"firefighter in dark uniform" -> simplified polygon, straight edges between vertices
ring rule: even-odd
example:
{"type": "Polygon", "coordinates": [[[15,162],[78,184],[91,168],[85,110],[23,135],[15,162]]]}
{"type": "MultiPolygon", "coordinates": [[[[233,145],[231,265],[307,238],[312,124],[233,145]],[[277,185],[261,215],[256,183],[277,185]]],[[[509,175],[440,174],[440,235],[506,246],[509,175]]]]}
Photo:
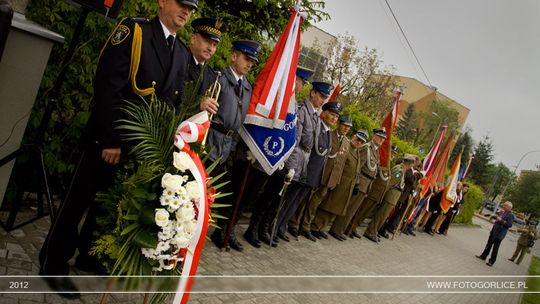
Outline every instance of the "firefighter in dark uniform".
{"type": "MultiPolygon", "coordinates": [[[[121,21],[110,36],[101,52],[94,82],[94,93],[92,113],[83,136],[83,153],[78,163],[70,186],[56,218],[52,225],[39,255],[41,275],[54,275],[61,276],[69,274],[68,260],[72,257],[78,246],[79,252],[75,265],[78,269],[103,274],[104,267],[87,253],[92,245],[96,214],[99,210],[94,203],[96,192],[107,188],[112,185],[119,162],[127,156],[127,152],[115,127],[119,114],[117,107],[121,105],[123,99],[139,101],[141,95],[148,101],[154,96],[167,101],[172,106],[178,107],[186,73],[188,51],[186,46],[176,37],[176,33],[189,19],[197,6],[197,0],[159,0],[158,16],[151,20],[138,18],[127,18],[121,21]],[[90,208],[84,224],[79,235],[78,226],[89,206],[90,208]]],[[[68,277],[49,277],[45,280],[53,290],[65,292],[60,295],[70,298],[76,298],[80,296],[76,287],[68,277]]]]}
{"type": "Polygon", "coordinates": [[[192,21],[191,26],[194,31],[190,39],[189,48],[192,55],[188,63],[188,81],[199,84],[197,92],[198,95],[204,95],[210,86],[215,82],[217,75],[207,64],[216,51],[218,45],[221,40],[221,36],[226,30],[226,26],[224,22],[220,20],[212,18],[199,18],[192,21]],[[201,71],[203,72],[202,77],[201,76],[201,71]]]}
{"type": "MultiPolygon", "coordinates": [[[[221,92],[216,105],[217,111],[212,120],[208,132],[206,144],[212,148],[208,158],[212,163],[219,159],[219,163],[214,172],[218,174],[226,171],[225,163],[235,150],[240,139],[238,132],[245,119],[252,93],[252,87],[246,77],[247,74],[258,60],[262,47],[259,42],[250,40],[238,40],[233,42],[233,51],[231,55],[231,65],[221,72],[222,76],[219,81],[221,85],[221,92]]],[[[233,228],[228,244],[224,243],[226,227],[231,218],[234,206],[220,209],[227,220],[219,220],[217,225],[223,229],[216,229],[210,238],[219,248],[229,247],[238,251],[242,251],[243,247],[236,237],[233,228]]],[[[238,193],[244,173],[238,167],[230,169],[232,182],[227,192],[238,193]]],[[[234,196],[228,199],[228,204],[233,204],[237,201],[234,196]]]]}

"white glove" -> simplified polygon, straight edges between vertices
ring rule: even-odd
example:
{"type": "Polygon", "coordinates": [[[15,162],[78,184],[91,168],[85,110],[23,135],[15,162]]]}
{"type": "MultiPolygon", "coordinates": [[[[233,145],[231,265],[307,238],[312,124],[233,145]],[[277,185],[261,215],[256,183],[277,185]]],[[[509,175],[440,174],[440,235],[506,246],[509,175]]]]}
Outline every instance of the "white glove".
{"type": "Polygon", "coordinates": [[[282,162],[282,163],[278,165],[277,170],[280,171],[284,169],[285,163],[286,162],[282,162]]]}
{"type": "Polygon", "coordinates": [[[285,177],[285,181],[288,182],[292,181],[292,178],[293,180],[295,174],[295,170],[293,169],[289,169],[289,170],[286,176],[285,177]]]}
{"type": "Polygon", "coordinates": [[[254,164],[256,161],[256,159],[251,151],[252,150],[248,150],[246,154],[248,155],[246,157],[248,161],[252,164],[254,164]]]}

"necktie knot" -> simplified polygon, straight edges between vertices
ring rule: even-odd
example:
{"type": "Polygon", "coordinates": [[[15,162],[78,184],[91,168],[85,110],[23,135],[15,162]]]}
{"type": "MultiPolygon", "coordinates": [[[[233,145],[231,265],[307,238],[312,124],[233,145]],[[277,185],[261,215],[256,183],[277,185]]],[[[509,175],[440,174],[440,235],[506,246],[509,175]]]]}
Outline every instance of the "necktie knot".
{"type": "Polygon", "coordinates": [[[171,54],[174,48],[174,39],[175,39],[173,35],[169,35],[167,38],[168,47],[169,47],[171,54]]]}

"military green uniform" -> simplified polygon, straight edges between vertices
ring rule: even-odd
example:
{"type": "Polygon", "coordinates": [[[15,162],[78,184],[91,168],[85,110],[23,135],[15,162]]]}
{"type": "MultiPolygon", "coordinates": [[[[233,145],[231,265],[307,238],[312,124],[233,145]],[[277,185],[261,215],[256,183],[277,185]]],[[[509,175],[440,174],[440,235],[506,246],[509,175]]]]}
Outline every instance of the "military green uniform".
{"type": "Polygon", "coordinates": [[[384,194],[382,201],[379,206],[375,209],[375,213],[372,220],[368,226],[364,234],[376,238],[378,230],[382,227],[388,216],[392,210],[395,206],[402,192],[404,185],[404,178],[403,165],[399,164],[392,168],[391,177],[387,185],[387,189],[384,194]]]}
{"type": "Polygon", "coordinates": [[[329,191],[335,188],[340,183],[347,155],[350,148],[350,140],[344,135],[340,136],[335,129],[332,133],[332,145],[323,173],[321,184],[318,189],[314,192],[309,200],[302,206],[298,209],[294,217],[289,222],[289,226],[298,229],[301,223],[303,231],[310,231],[311,224],[319,206],[327,195],[329,191]]]}
{"type": "Polygon", "coordinates": [[[381,203],[384,196],[388,188],[390,181],[388,169],[381,169],[372,184],[372,186],[369,192],[361,204],[358,210],[345,231],[345,235],[350,235],[361,224],[362,224],[365,218],[371,216],[371,215],[381,203]]]}
{"type": "Polygon", "coordinates": [[[326,198],[319,207],[310,227],[312,232],[318,232],[324,229],[332,219],[336,217],[336,215],[342,215],[346,213],[348,202],[350,201],[354,187],[357,185],[361,166],[365,162],[365,158],[360,157],[366,153],[361,153],[361,149],[356,149],[351,146],[348,150],[348,152],[343,172],[340,183],[332,190],[328,194],[326,198]]]}
{"type": "Polygon", "coordinates": [[[353,197],[348,205],[345,213],[338,216],[329,230],[338,235],[343,235],[346,229],[353,218],[369,192],[378,172],[379,158],[379,153],[374,143],[370,142],[363,146],[360,151],[360,157],[362,161],[359,173],[358,189],[358,193],[353,197]]]}

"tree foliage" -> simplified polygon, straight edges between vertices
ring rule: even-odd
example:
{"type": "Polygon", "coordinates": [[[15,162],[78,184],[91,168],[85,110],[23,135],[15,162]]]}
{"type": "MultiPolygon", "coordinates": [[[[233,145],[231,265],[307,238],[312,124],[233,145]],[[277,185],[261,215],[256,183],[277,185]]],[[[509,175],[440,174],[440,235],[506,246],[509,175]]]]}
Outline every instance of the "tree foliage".
{"type": "Polygon", "coordinates": [[[463,151],[462,156],[461,163],[465,165],[467,164],[469,160],[472,155],[473,151],[474,142],[471,135],[472,130],[468,127],[462,131],[449,158],[449,163],[453,163],[460,152],[463,151]]]}
{"type": "Polygon", "coordinates": [[[516,184],[512,189],[510,193],[510,200],[514,203],[514,208],[518,211],[529,213],[534,217],[540,217],[540,171],[523,171],[520,176],[516,184]]]}
{"type": "Polygon", "coordinates": [[[476,145],[474,152],[469,175],[474,182],[479,185],[485,189],[490,182],[490,173],[493,166],[492,161],[494,157],[493,153],[493,149],[492,142],[489,136],[487,135],[476,145]]]}
{"type": "MultiPolygon", "coordinates": [[[[48,0],[31,0],[27,9],[27,18],[65,37],[65,43],[54,45],[41,85],[40,91],[30,119],[25,137],[26,142],[41,141],[36,131],[41,122],[46,107],[50,106],[54,112],[46,130],[45,159],[51,174],[63,174],[66,179],[73,168],[74,159],[79,153],[79,138],[89,116],[89,108],[93,92],[92,82],[100,50],[116,23],[93,12],[89,14],[73,59],[68,63],[66,77],[61,89],[60,98],[52,102],[48,100],[50,91],[58,74],[79,17],[80,9],[64,1],[48,0]]],[[[293,1],[279,0],[265,1],[261,0],[247,1],[199,1],[200,9],[193,15],[192,20],[201,16],[220,17],[227,21],[228,32],[223,38],[214,57],[209,65],[219,70],[227,66],[231,47],[230,40],[242,38],[261,41],[265,47],[260,63],[248,77],[253,80],[263,66],[269,52],[269,41],[279,35],[285,26],[290,15],[288,9],[293,5],[293,1]]],[[[125,1],[118,17],[131,16],[154,17],[157,12],[157,1],[125,1]]],[[[321,1],[314,2],[302,1],[309,15],[304,26],[312,22],[328,19],[328,14],[323,11],[325,2],[321,1]]],[[[180,38],[187,43],[191,28],[187,26],[179,31],[180,38]]]]}
{"type": "Polygon", "coordinates": [[[455,218],[454,222],[459,223],[465,223],[469,224],[472,223],[472,218],[476,210],[480,207],[484,194],[480,187],[472,183],[468,182],[469,187],[469,191],[467,193],[464,198],[464,202],[461,208],[460,212],[455,218]]]}
{"type": "Polygon", "coordinates": [[[410,141],[414,140],[416,133],[415,129],[417,125],[417,116],[415,110],[414,105],[409,105],[404,114],[403,114],[396,127],[396,132],[400,138],[405,140],[410,141]]]}

